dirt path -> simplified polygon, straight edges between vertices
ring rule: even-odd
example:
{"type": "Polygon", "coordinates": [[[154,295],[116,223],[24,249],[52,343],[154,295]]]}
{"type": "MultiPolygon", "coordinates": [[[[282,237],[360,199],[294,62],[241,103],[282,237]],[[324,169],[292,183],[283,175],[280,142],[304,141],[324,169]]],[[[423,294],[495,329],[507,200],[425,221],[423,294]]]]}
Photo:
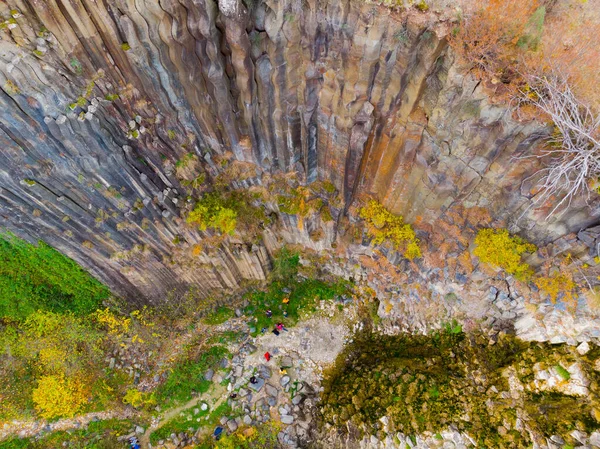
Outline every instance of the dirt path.
{"type": "Polygon", "coordinates": [[[29,421],[14,421],[4,424],[0,430],[0,441],[9,437],[16,436],[22,438],[27,438],[36,436],[47,428],[52,432],[69,430],[69,429],[85,427],[93,420],[124,419],[132,418],[138,414],[134,409],[123,409],[121,410],[113,410],[97,412],[93,412],[72,418],[65,418],[51,423],[45,420],[29,421]]]}
{"type": "Polygon", "coordinates": [[[213,410],[217,408],[227,397],[226,392],[227,392],[226,388],[218,384],[214,384],[209,391],[204,394],[192,399],[186,403],[178,407],[167,410],[158,423],[149,426],[143,435],[139,439],[141,447],[145,449],[149,447],[150,437],[151,433],[157,430],[184,411],[196,406],[198,403],[203,402],[210,404],[210,409],[213,410]],[[215,402],[210,403],[211,400],[215,402]]]}

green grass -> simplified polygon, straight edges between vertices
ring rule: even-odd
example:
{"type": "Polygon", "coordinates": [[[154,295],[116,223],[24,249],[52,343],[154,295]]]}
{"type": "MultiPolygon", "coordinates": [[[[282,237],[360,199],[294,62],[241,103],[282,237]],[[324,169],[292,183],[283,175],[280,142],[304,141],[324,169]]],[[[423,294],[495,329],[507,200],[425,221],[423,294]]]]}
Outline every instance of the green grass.
{"type": "Polygon", "coordinates": [[[227,345],[227,344],[240,341],[244,334],[243,332],[229,331],[226,331],[217,333],[209,338],[208,344],[214,344],[227,345]]]}
{"type": "Polygon", "coordinates": [[[203,393],[209,390],[211,382],[205,380],[203,376],[206,371],[210,368],[215,369],[222,358],[228,355],[227,349],[222,346],[212,346],[204,351],[194,360],[184,360],[177,364],[175,366],[165,382],[159,386],[155,392],[155,396],[161,407],[166,408],[190,400],[193,392],[199,393],[203,393]]]}
{"type": "Polygon", "coordinates": [[[147,424],[137,421],[112,419],[95,422],[90,422],[87,428],[67,431],[62,431],[54,432],[38,440],[31,439],[27,438],[23,439],[17,438],[6,440],[0,442],[0,449],[53,449],[63,447],[63,443],[68,443],[68,448],[83,449],[113,449],[125,447],[124,443],[117,440],[119,436],[127,434],[136,424],[143,425],[147,424]]]}
{"type": "Polygon", "coordinates": [[[81,316],[87,315],[96,309],[110,294],[109,290],[93,278],[73,261],[41,241],[37,246],[28,243],[9,234],[0,234],[0,313],[0,317],[22,320],[38,309],[65,312],[69,311],[81,316]]]}
{"type": "Polygon", "coordinates": [[[222,306],[215,311],[206,316],[203,320],[206,324],[213,325],[217,325],[221,324],[225,322],[234,316],[234,311],[228,307],[222,306]]]}
{"type": "Polygon", "coordinates": [[[298,276],[299,266],[299,255],[283,249],[275,260],[273,272],[271,277],[272,281],[264,290],[255,290],[246,294],[245,298],[250,302],[245,311],[246,315],[253,315],[253,321],[249,324],[256,329],[252,334],[256,335],[264,328],[271,329],[280,322],[287,326],[294,325],[303,315],[307,315],[315,311],[320,300],[332,300],[337,296],[348,292],[350,284],[346,281],[342,280],[331,282],[315,279],[303,279],[298,276]],[[271,310],[272,314],[270,319],[266,314],[267,310],[271,310]],[[283,302],[285,298],[290,299],[287,304],[283,302]],[[287,318],[283,315],[287,311],[287,318]],[[284,289],[290,291],[287,294],[284,289]]]}
{"type": "Polygon", "coordinates": [[[227,401],[223,401],[219,406],[214,409],[210,407],[205,411],[200,410],[199,414],[193,416],[193,408],[187,410],[181,415],[173,419],[151,434],[150,439],[151,443],[155,444],[162,439],[166,439],[172,433],[187,432],[189,428],[198,429],[202,427],[209,427],[211,432],[216,425],[219,425],[220,418],[223,416],[233,417],[231,407],[227,401]],[[197,418],[201,418],[200,422],[196,421],[197,418]],[[192,419],[188,420],[189,415],[192,419]]]}
{"type": "Polygon", "coordinates": [[[319,280],[310,279],[292,282],[285,282],[279,281],[271,283],[265,291],[256,290],[246,295],[250,303],[244,312],[248,315],[252,315],[255,321],[249,324],[256,328],[252,335],[257,335],[263,328],[272,329],[274,325],[280,322],[287,326],[294,325],[303,314],[309,314],[316,311],[319,300],[333,300],[336,296],[345,292],[348,288],[344,282],[334,283],[329,283],[319,280]],[[284,293],[283,288],[290,288],[291,293],[284,293]],[[271,319],[267,315],[267,310],[271,310],[272,314],[271,319]],[[283,303],[284,298],[289,298],[289,303],[283,303]],[[287,312],[288,317],[284,317],[284,311],[287,312]]]}
{"type": "Polygon", "coordinates": [[[560,365],[556,364],[554,367],[558,374],[563,380],[568,381],[570,378],[570,373],[564,368],[560,365]]]}
{"type": "Polygon", "coordinates": [[[198,414],[193,413],[193,408],[199,408],[199,404],[198,406],[187,410],[175,418],[169,421],[155,431],[151,433],[150,438],[151,444],[155,445],[161,440],[165,440],[173,433],[177,434],[181,432],[188,432],[188,429],[193,428],[195,433],[200,427],[207,425],[208,420],[204,418],[210,413],[210,408],[204,411],[200,410],[198,414]]]}

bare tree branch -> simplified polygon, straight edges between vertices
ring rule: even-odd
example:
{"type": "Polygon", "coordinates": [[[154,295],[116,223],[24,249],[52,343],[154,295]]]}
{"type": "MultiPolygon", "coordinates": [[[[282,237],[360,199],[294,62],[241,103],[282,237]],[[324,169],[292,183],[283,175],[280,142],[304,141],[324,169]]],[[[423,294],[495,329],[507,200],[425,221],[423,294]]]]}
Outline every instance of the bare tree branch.
{"type": "Polygon", "coordinates": [[[533,176],[542,174],[539,186],[541,192],[534,204],[546,201],[552,197],[561,198],[546,218],[548,218],[564,205],[570,205],[573,199],[581,195],[588,201],[592,191],[591,184],[597,180],[600,175],[600,116],[576,97],[565,78],[558,75],[548,77],[533,77],[528,92],[522,92],[526,101],[534,105],[550,117],[554,123],[555,131],[547,140],[548,146],[541,155],[531,155],[526,157],[546,158],[548,162],[545,168],[538,170],[533,176]]]}

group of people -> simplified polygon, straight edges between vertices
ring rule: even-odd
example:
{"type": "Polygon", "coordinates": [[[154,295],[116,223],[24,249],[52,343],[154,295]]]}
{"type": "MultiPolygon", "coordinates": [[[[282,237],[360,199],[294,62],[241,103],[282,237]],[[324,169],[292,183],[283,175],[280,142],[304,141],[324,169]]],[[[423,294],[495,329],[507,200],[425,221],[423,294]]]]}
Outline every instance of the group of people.
{"type": "MultiPolygon", "coordinates": [[[[287,330],[284,325],[280,322],[281,323],[277,323],[272,331],[275,335],[279,335],[281,331],[287,331],[287,330]]],[[[272,310],[268,309],[267,311],[266,309],[266,314],[267,318],[272,318],[273,314],[272,310]]],[[[287,297],[282,300],[283,305],[284,304],[288,304],[290,300],[287,297]]],[[[286,310],[283,311],[283,316],[287,318],[288,314],[286,310]]],[[[262,333],[266,333],[267,329],[268,328],[264,327],[261,329],[262,333]]]]}

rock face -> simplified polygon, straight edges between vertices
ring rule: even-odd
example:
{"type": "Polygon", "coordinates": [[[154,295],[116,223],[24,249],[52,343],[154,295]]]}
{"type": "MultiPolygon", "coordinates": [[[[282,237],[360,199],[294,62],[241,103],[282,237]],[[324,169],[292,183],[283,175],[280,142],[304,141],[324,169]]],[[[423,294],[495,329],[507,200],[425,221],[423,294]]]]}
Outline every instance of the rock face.
{"type": "MultiPolygon", "coordinates": [[[[540,143],[547,130],[540,125],[515,122],[505,108],[492,105],[485,86],[465,75],[455,62],[444,37],[448,24],[440,15],[411,10],[400,14],[365,2],[297,0],[243,2],[239,0],[111,0],[9,0],[0,5],[5,22],[0,35],[0,214],[4,227],[29,240],[42,239],[74,259],[118,293],[132,301],[156,301],[180,294],[191,286],[201,286],[200,295],[214,288],[236,288],[242,279],[263,279],[269,268],[269,251],[282,239],[323,250],[337,235],[335,225],[322,226],[326,237],[317,245],[307,235],[322,225],[308,222],[300,230],[294,216],[282,216],[275,230],[266,230],[262,240],[251,245],[234,238],[210,251],[189,251],[211,235],[185,224],[190,182],[209,184],[224,174],[224,162],[237,163],[240,171],[231,184],[238,189],[263,185],[265,178],[278,173],[295,173],[302,183],[329,179],[342,194],[344,212],[358,193],[369,193],[408,221],[433,225],[455,206],[486,208],[491,216],[542,245],[594,225],[596,218],[584,204],[575,204],[549,222],[543,221],[549,205],[536,206],[530,176],[539,167],[537,158],[514,161],[540,143]]],[[[594,231],[585,238],[595,242],[594,231]]]]}

